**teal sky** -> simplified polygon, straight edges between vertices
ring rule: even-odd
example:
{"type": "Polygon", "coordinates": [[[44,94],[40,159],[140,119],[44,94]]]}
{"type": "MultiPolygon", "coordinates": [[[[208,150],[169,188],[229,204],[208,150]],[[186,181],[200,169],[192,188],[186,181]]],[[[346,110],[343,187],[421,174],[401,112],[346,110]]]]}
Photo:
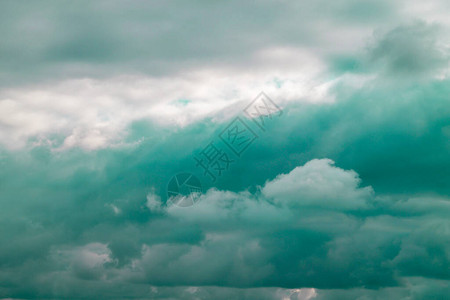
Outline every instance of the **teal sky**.
{"type": "Polygon", "coordinates": [[[196,1],[0,1],[0,299],[280,299],[284,300],[337,299],[448,299],[450,292],[450,53],[450,2],[442,0],[424,1],[196,1]],[[167,184],[175,174],[189,172],[200,180],[204,190],[192,207],[180,207],[167,202],[167,184]],[[252,144],[237,157],[219,137],[235,117],[239,117],[258,135],[252,144]],[[211,141],[234,160],[213,182],[194,161],[211,141]],[[242,112],[262,91],[282,109],[282,115],[267,118],[264,132],[242,112]]]}

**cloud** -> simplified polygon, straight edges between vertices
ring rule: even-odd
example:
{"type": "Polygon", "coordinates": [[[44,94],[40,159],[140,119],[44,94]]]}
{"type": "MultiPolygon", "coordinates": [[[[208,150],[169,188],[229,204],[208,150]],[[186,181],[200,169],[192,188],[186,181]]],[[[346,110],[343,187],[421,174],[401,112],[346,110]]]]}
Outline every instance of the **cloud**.
{"type": "MultiPolygon", "coordinates": [[[[301,42],[259,45],[250,51],[244,61],[237,60],[232,63],[200,63],[184,68],[182,72],[159,74],[123,70],[120,74],[98,76],[88,73],[66,78],[16,85],[11,85],[0,90],[0,136],[2,145],[10,149],[16,149],[38,144],[47,143],[60,151],[77,147],[88,150],[126,146],[127,130],[130,125],[141,120],[149,120],[159,125],[174,127],[184,126],[210,118],[216,122],[224,122],[237,113],[260,92],[264,91],[285,107],[294,103],[307,103],[328,104],[336,101],[335,87],[352,84],[356,87],[370,86],[372,78],[377,78],[381,82],[398,86],[411,84],[420,80],[429,80],[433,78],[444,80],[448,77],[449,41],[445,37],[448,30],[445,26],[416,21],[382,30],[364,32],[364,40],[361,36],[358,41],[368,40],[367,49],[363,51],[365,44],[354,45],[353,52],[347,49],[344,56],[337,46],[330,49],[331,53],[317,49],[316,42],[307,40],[307,45],[301,42]]],[[[332,7],[341,13],[346,6],[350,11],[360,9],[356,3],[342,3],[343,7],[332,7]]],[[[324,42],[334,45],[334,40],[324,42]]],[[[307,8],[315,11],[315,5],[307,8]]],[[[113,59],[109,64],[117,63],[113,59]]],[[[102,68],[95,65],[96,70],[102,68]]]]}
{"type": "MultiPolygon", "coordinates": [[[[362,187],[357,173],[334,166],[330,159],[311,161],[267,182],[256,192],[235,192],[210,189],[195,206],[188,208],[162,205],[152,190],[148,196],[114,201],[123,213],[117,214],[92,197],[83,205],[77,204],[78,210],[69,209],[84,196],[58,202],[46,201],[46,212],[30,212],[19,220],[3,218],[3,228],[8,228],[9,235],[1,235],[5,239],[15,232],[20,232],[12,246],[2,242],[2,256],[9,255],[8,263],[4,263],[0,277],[14,284],[20,281],[26,283],[27,292],[10,287],[3,290],[2,296],[22,297],[28,293],[42,297],[71,295],[75,297],[93,297],[111,294],[119,295],[130,289],[142,296],[144,286],[192,286],[201,288],[182,291],[197,295],[213,292],[208,286],[251,288],[274,286],[284,288],[267,294],[267,298],[310,299],[328,294],[322,290],[341,288],[402,286],[403,278],[422,277],[431,280],[447,280],[450,275],[446,270],[449,263],[446,245],[448,221],[443,211],[449,211],[449,200],[439,197],[422,199],[378,196],[368,187],[362,187]],[[76,288],[87,282],[93,289],[88,293],[76,288]],[[16,246],[29,252],[15,252],[16,261],[12,251],[16,246]],[[297,289],[312,286],[319,290],[311,291],[297,289]],[[58,212],[59,216],[50,216],[48,210],[58,212]],[[34,268],[38,262],[42,267],[34,268]]],[[[156,297],[161,291],[157,288],[149,294],[156,297]]],[[[174,288],[171,293],[181,293],[180,288],[174,288]]],[[[249,289],[250,294],[259,295],[256,290],[249,289]]],[[[20,209],[20,203],[16,203],[13,209],[20,209]]]]}
{"type": "Polygon", "coordinates": [[[438,76],[445,77],[445,73],[449,67],[448,63],[450,55],[450,40],[439,38],[439,33],[443,28],[435,24],[429,25],[423,22],[416,22],[407,26],[400,26],[379,37],[369,54],[374,63],[385,68],[387,73],[396,76],[427,76],[438,76]]]}
{"type": "Polygon", "coordinates": [[[2,82],[12,84],[37,80],[41,78],[95,77],[108,75],[144,73],[148,75],[175,74],[188,69],[213,65],[256,66],[251,61],[254,53],[262,49],[283,46],[313,48],[317,51],[329,52],[351,48],[381,20],[393,20],[397,7],[389,2],[366,1],[364,6],[355,1],[340,1],[324,10],[325,1],[310,1],[299,3],[264,1],[258,5],[236,1],[224,1],[206,4],[202,2],[188,5],[184,3],[153,1],[149,3],[137,3],[130,7],[126,1],[101,1],[94,4],[87,1],[71,4],[70,9],[55,1],[49,1],[50,5],[41,6],[37,5],[23,6],[11,1],[5,1],[1,15],[3,43],[0,49],[8,58],[1,61],[3,68],[1,74],[2,82]],[[323,34],[329,31],[336,34],[323,34]]]}
{"type": "Polygon", "coordinates": [[[14,1],[3,1],[0,16],[0,250],[0,297],[28,299],[84,298],[201,299],[429,299],[446,297],[449,279],[450,145],[448,3],[444,1],[340,1],[261,2],[257,5],[236,1],[187,3],[154,1],[131,4],[123,1],[78,2],[65,5],[55,1],[25,6],[14,1]],[[195,164],[193,157],[212,141],[224,151],[228,150],[218,137],[231,118],[242,113],[242,109],[262,90],[283,108],[283,116],[269,121],[264,132],[246,119],[259,137],[213,184],[195,164]],[[181,208],[166,203],[168,181],[179,172],[191,172],[200,179],[205,192],[193,208],[181,208]]]}
{"type": "Polygon", "coordinates": [[[331,207],[341,207],[351,209],[355,209],[362,208],[367,205],[364,200],[370,198],[372,191],[370,187],[362,189],[357,188],[360,181],[357,175],[354,171],[347,171],[337,168],[329,168],[334,162],[330,160],[312,160],[302,167],[298,167],[293,170],[287,175],[280,175],[272,181],[267,183],[263,188],[262,193],[269,198],[274,198],[276,202],[287,201],[292,205],[307,206],[321,206],[322,210],[331,207]]]}
{"type": "MultiPolygon", "coordinates": [[[[1,151],[1,194],[2,244],[1,255],[4,259],[0,279],[8,284],[1,295],[7,297],[50,297],[69,295],[76,297],[112,297],[117,294],[150,295],[149,285],[155,286],[162,297],[206,297],[219,294],[241,295],[242,290],[258,299],[268,286],[280,288],[282,292],[266,291],[268,299],[286,297],[290,290],[314,287],[319,297],[332,298],[336,295],[377,297],[367,288],[381,289],[381,294],[420,298],[424,295],[445,294],[444,284],[448,281],[447,213],[449,209],[447,179],[448,151],[448,80],[429,77],[418,86],[415,81],[393,87],[377,76],[354,83],[359,73],[336,80],[328,91],[337,100],[320,104],[293,101],[285,106],[283,117],[270,124],[267,131],[217,183],[217,189],[210,189],[201,202],[190,210],[164,207],[165,186],[172,175],[181,170],[194,170],[192,155],[223,130],[223,121],[194,122],[176,130],[144,122],[133,122],[125,141],[133,146],[108,148],[87,152],[74,148],[58,152],[45,143],[39,143],[31,150],[1,151]],[[86,284],[93,287],[90,292],[82,292],[86,284]],[[194,294],[187,286],[199,286],[194,294]],[[424,288],[430,282],[435,290],[424,288]]],[[[207,190],[212,185],[201,176],[207,190]]]]}
{"type": "Polygon", "coordinates": [[[0,131],[1,143],[9,149],[19,149],[30,145],[30,140],[36,140],[31,145],[48,143],[57,150],[64,150],[77,147],[89,150],[124,146],[123,140],[127,137],[127,127],[135,121],[148,120],[159,125],[175,129],[209,118],[218,122],[222,122],[237,114],[262,91],[271,94],[277,94],[283,101],[278,101],[280,105],[293,101],[320,103],[333,101],[322,96],[328,88],[317,79],[323,67],[321,61],[314,54],[296,49],[282,48],[268,50],[259,54],[257,59],[266,62],[260,69],[243,75],[239,69],[222,68],[188,71],[181,75],[168,77],[121,76],[102,80],[90,79],[73,79],[47,85],[29,86],[16,89],[3,89],[0,98],[0,131]],[[281,50],[283,57],[290,58],[290,65],[279,67],[272,57],[281,50]]]}

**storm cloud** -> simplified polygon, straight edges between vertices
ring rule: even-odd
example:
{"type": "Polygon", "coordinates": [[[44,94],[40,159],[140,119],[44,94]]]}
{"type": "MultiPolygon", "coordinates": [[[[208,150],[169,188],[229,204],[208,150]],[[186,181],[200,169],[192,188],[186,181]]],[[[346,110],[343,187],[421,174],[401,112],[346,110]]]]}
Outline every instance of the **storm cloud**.
{"type": "Polygon", "coordinates": [[[256,3],[232,1],[158,1],[142,2],[107,1],[66,3],[51,0],[33,3],[6,1],[0,3],[0,208],[0,297],[16,299],[442,299],[450,293],[450,78],[449,4],[442,0],[424,4],[418,1],[348,1],[263,1],[256,3]],[[234,156],[229,168],[213,181],[193,159],[211,142],[227,150],[219,135],[238,115],[258,136],[243,154],[234,156]],[[201,180],[203,191],[192,207],[178,207],[167,200],[167,184],[175,173],[190,172],[201,180]],[[282,115],[268,120],[263,131],[242,110],[263,90],[283,111],[282,115]]]}

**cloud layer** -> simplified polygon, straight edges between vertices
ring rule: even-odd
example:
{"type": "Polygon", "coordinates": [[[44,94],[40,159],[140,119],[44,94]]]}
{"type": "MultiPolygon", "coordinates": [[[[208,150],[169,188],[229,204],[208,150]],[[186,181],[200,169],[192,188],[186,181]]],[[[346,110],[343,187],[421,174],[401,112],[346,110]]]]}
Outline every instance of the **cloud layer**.
{"type": "Polygon", "coordinates": [[[0,298],[27,299],[386,299],[444,299],[450,292],[450,154],[449,5],[444,1],[343,1],[260,1],[258,5],[236,1],[198,2],[162,1],[138,2],[110,1],[63,3],[52,1],[24,5],[14,1],[2,1],[0,13],[0,177],[0,298]],[[227,150],[219,135],[235,116],[240,116],[257,133],[257,140],[239,157],[230,152],[233,162],[213,183],[193,159],[211,142],[227,150]],[[201,180],[204,192],[194,207],[182,208],[168,204],[166,187],[173,174],[191,172],[201,180]],[[263,90],[284,110],[282,116],[268,121],[264,132],[243,115],[242,109],[263,90]]]}
{"type": "MultiPolygon", "coordinates": [[[[449,279],[448,227],[449,199],[441,197],[395,197],[377,196],[370,187],[362,187],[357,173],[336,167],[331,160],[323,159],[311,161],[267,182],[253,193],[248,191],[234,192],[210,189],[195,206],[188,208],[168,206],[151,192],[145,197],[115,199],[111,205],[102,205],[102,198],[81,196],[89,189],[86,185],[80,195],[69,199],[57,196],[38,200],[26,218],[16,219],[3,215],[4,231],[2,235],[2,257],[7,258],[2,264],[1,278],[11,286],[4,290],[4,296],[13,294],[17,297],[98,297],[108,288],[111,295],[120,295],[141,286],[153,286],[147,297],[159,297],[158,286],[211,286],[241,288],[252,288],[277,286],[294,292],[297,287],[315,287],[323,290],[361,287],[372,288],[401,286],[417,277],[436,281],[449,279]],[[88,284],[96,287],[88,293],[79,290],[80,284],[88,284]],[[26,283],[27,291],[16,288],[26,283]],[[45,213],[38,207],[46,207],[45,213]]],[[[14,204],[10,202],[8,211],[17,211],[26,201],[18,199],[14,204]]],[[[191,297],[204,293],[211,288],[194,288],[191,297]]],[[[271,295],[277,298],[281,290],[271,295]]],[[[251,293],[257,299],[257,291],[251,293]]]]}

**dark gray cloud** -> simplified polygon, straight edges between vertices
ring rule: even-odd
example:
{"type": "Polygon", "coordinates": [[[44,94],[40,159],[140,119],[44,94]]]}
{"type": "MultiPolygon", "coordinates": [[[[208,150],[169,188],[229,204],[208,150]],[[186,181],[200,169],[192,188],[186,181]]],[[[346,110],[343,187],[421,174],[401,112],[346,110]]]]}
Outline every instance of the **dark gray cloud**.
{"type": "Polygon", "coordinates": [[[437,25],[428,25],[423,22],[416,22],[410,25],[398,27],[389,32],[376,40],[376,45],[370,50],[370,57],[373,63],[384,66],[387,72],[397,77],[402,76],[402,77],[434,75],[438,74],[440,70],[445,70],[448,66],[448,60],[450,53],[450,48],[438,38],[439,32],[443,30],[437,25]]]}
{"type": "Polygon", "coordinates": [[[1,20],[2,35],[0,67],[2,81],[10,85],[19,82],[39,81],[76,76],[108,76],[113,74],[134,73],[159,74],[178,72],[194,67],[230,64],[242,67],[250,62],[257,51],[276,46],[301,46],[316,49],[321,52],[333,52],[349,47],[342,41],[350,39],[349,33],[361,37],[357,30],[351,33],[357,23],[361,30],[368,30],[381,20],[391,20],[398,7],[388,2],[368,1],[362,3],[355,1],[338,1],[331,5],[323,2],[284,2],[262,1],[257,4],[237,1],[221,1],[213,2],[197,1],[193,3],[178,1],[140,1],[131,5],[126,1],[78,1],[70,4],[57,1],[47,1],[43,3],[24,3],[13,1],[2,1],[1,20]],[[319,34],[324,31],[333,29],[340,38],[319,34]]]}

